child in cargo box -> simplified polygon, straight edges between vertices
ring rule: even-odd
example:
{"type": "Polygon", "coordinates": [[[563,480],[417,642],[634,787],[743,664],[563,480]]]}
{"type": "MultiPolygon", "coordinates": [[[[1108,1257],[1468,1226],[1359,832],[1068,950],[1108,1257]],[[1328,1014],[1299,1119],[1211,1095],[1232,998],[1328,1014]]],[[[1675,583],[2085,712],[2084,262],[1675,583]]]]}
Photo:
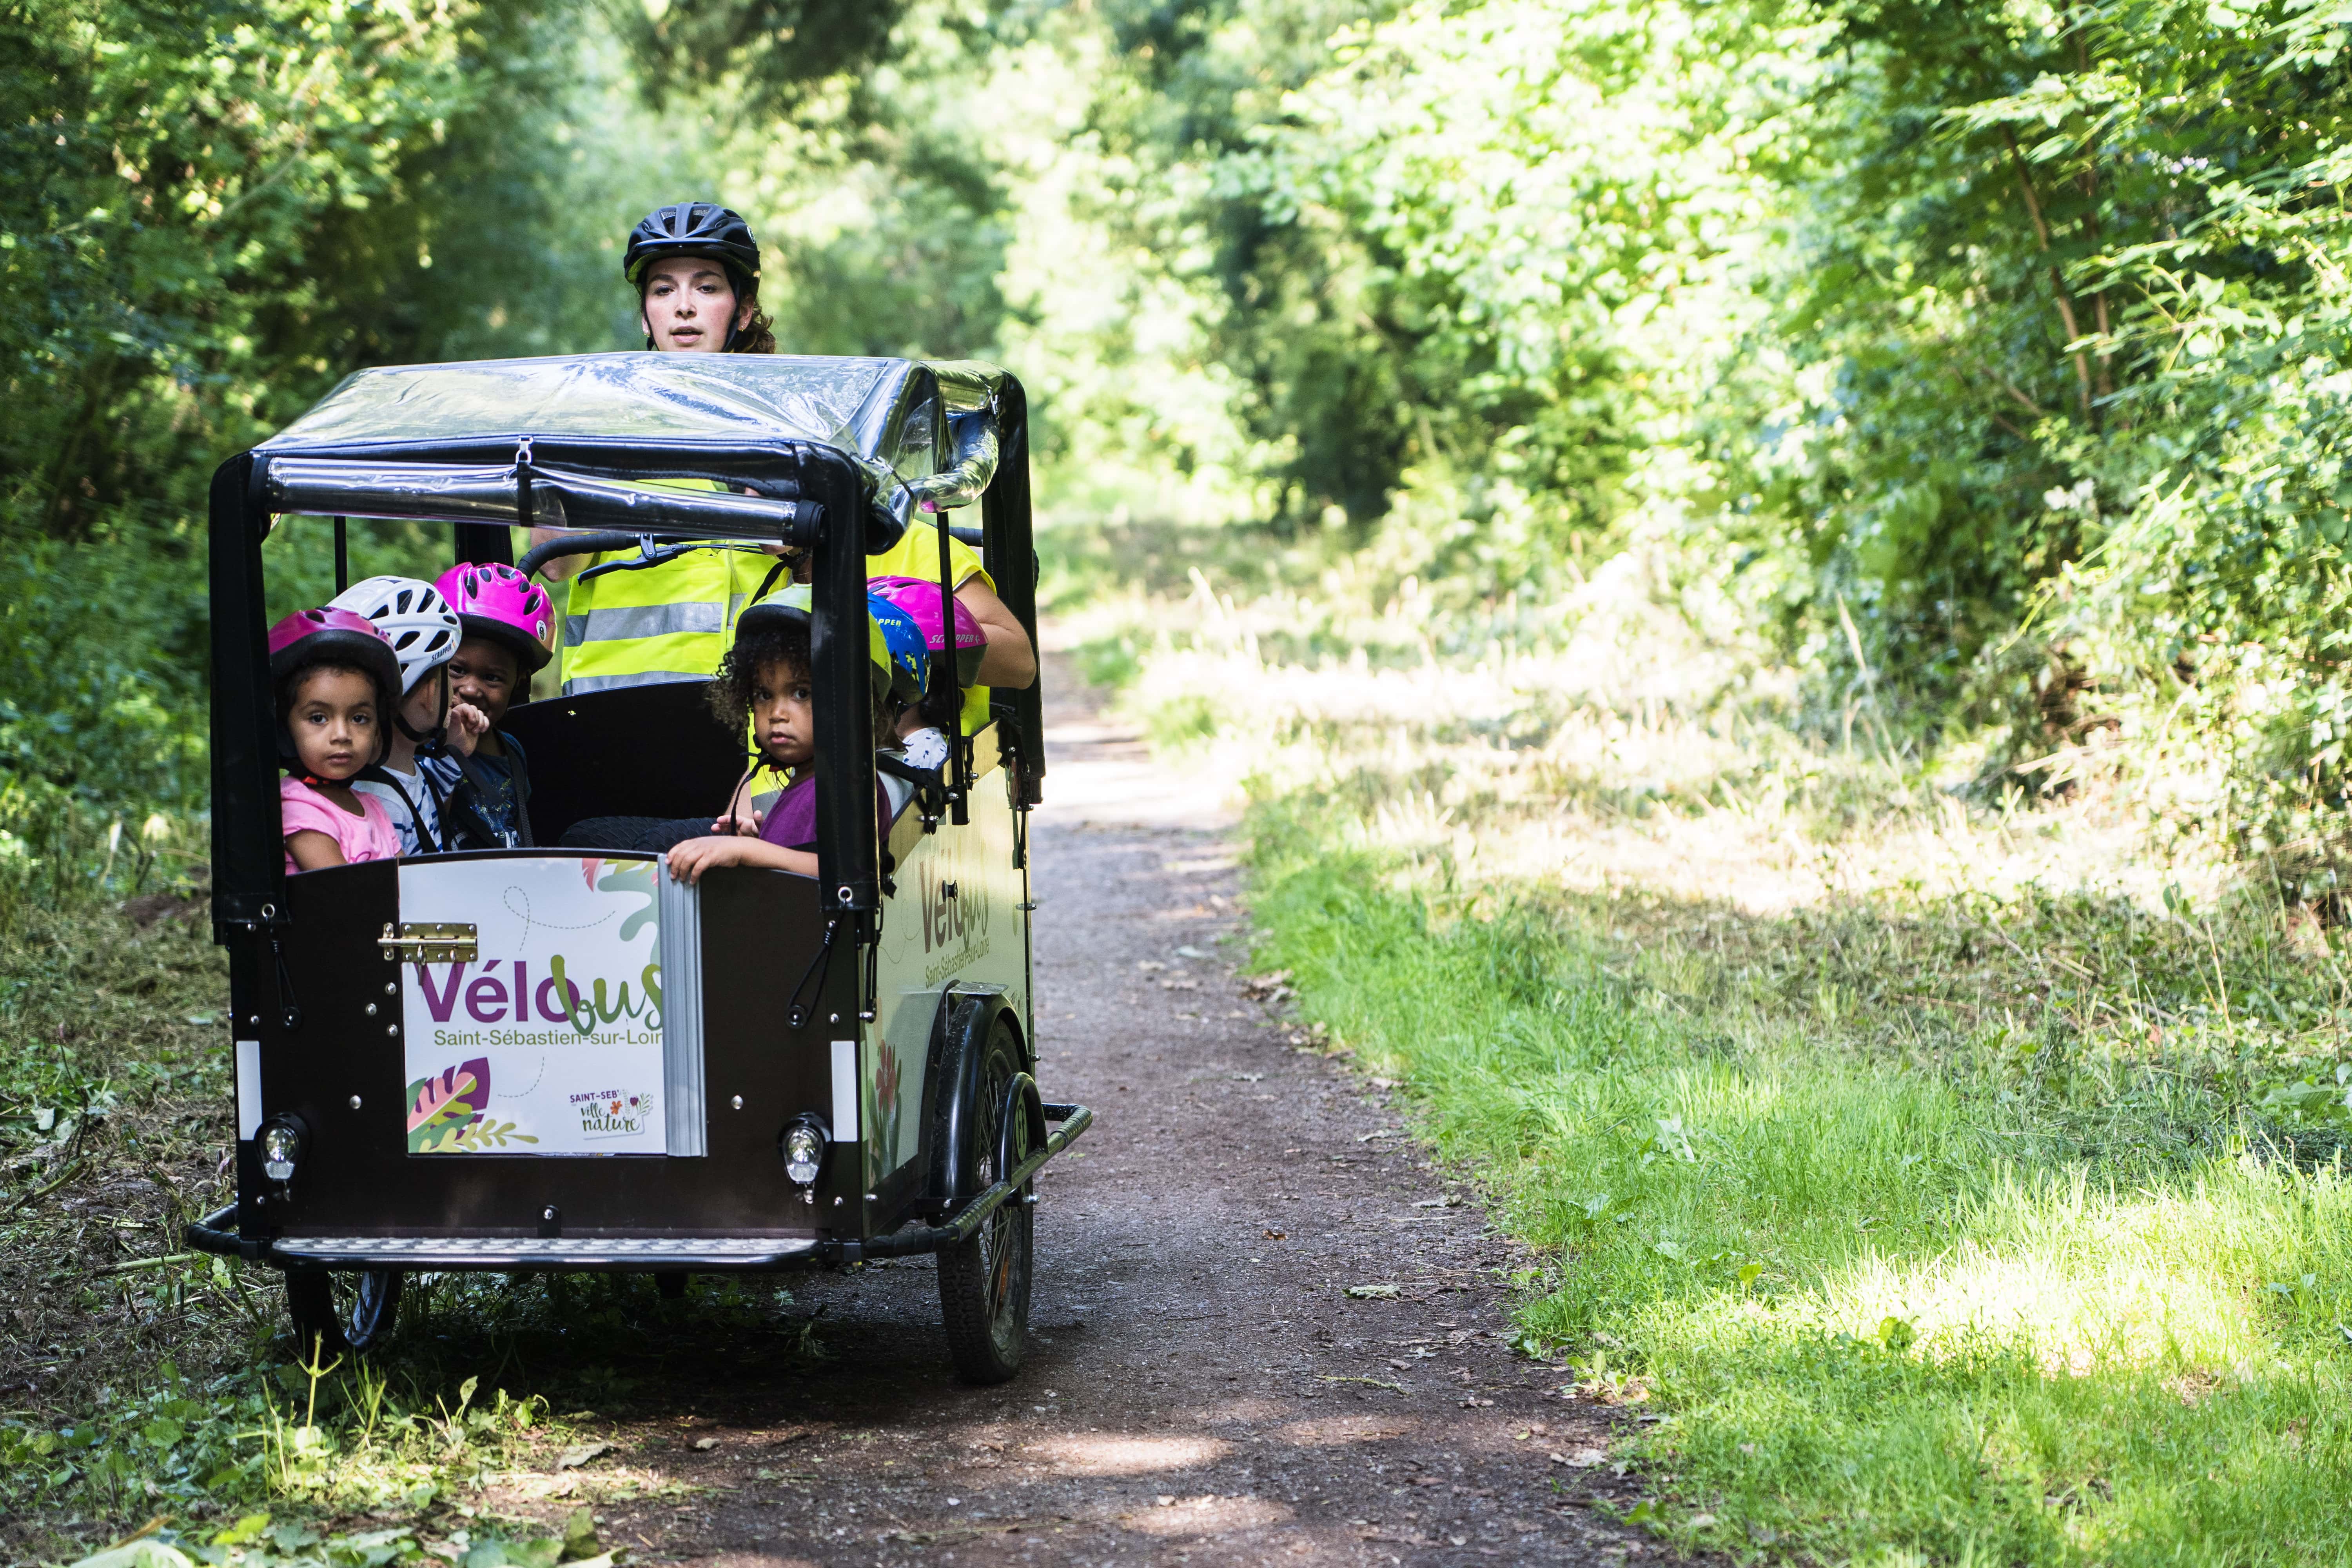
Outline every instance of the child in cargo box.
{"type": "MultiPolygon", "coordinates": [[[[740,732],[749,719],[758,759],[737,786],[726,813],[711,823],[709,834],[678,842],[667,851],[672,876],[691,884],[710,868],[730,865],[760,866],[812,877],[817,872],[813,682],[809,634],[809,587],[795,584],[745,609],[710,691],[711,705],[719,721],[740,732]],[[761,814],[750,805],[765,773],[789,774],[791,780],[761,814]]],[[[908,689],[919,690],[919,673],[910,669],[869,616],[871,721],[876,738],[887,741],[898,703],[908,689]]],[[[884,833],[905,799],[889,779],[877,779],[877,819],[884,833]]]]}
{"type": "Polygon", "coordinates": [[[459,791],[462,783],[469,810],[451,814],[446,847],[470,849],[532,847],[528,762],[520,743],[500,727],[510,705],[528,699],[530,679],[550,660],[551,605],[546,591],[507,564],[464,563],[446,571],[434,585],[457,616],[463,636],[447,667],[452,700],[478,711],[485,721],[469,755],[435,757],[425,763],[445,795],[459,791]]]}
{"type": "Polygon", "coordinates": [[[268,638],[270,669],[275,682],[281,764],[289,776],[280,783],[281,830],[289,874],[398,857],[399,839],[381,801],[354,792],[351,781],[385,755],[386,716],[396,701],[401,672],[392,646],[368,619],[346,609],[325,607],[297,612],[271,627],[268,638]]]}

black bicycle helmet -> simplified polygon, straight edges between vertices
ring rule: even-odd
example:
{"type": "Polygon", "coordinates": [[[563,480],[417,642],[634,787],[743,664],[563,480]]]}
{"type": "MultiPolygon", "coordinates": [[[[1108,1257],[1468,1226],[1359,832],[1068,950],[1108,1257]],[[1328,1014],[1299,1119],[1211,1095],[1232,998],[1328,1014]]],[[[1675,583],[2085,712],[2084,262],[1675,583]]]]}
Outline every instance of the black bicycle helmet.
{"type": "Polygon", "coordinates": [[[641,288],[644,270],[655,260],[676,256],[706,257],[720,260],[735,277],[740,292],[745,279],[757,280],[761,268],[761,251],[744,219],[732,210],[709,202],[687,202],[657,207],[636,225],[630,235],[624,263],[625,275],[631,285],[641,288]]]}

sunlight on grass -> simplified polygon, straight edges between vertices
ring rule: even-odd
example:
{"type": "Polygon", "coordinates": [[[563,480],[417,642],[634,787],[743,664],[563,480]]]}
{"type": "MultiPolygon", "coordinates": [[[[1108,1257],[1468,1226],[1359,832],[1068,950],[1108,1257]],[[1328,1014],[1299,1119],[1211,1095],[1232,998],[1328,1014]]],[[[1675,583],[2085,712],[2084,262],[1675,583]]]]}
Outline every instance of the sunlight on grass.
{"type": "Polygon", "coordinates": [[[1523,1342],[1591,1396],[1653,1415],[1622,1446],[1654,1496],[1645,1521],[1691,1546],[1802,1561],[1895,1564],[2341,1562],[2352,1524],[2352,1212],[2339,1152],[2352,1133],[2339,1060],[2352,1006],[2341,931],[2220,851],[2192,809],[2212,788],[2210,758],[2139,731],[2071,749],[2058,791],[1990,766],[1986,743],[1947,742],[1931,763],[1890,732],[1864,690],[1829,710],[1745,636],[1727,575],[1640,538],[1565,605],[1434,605],[1407,575],[1296,547],[1251,562],[1179,540],[1152,577],[1096,596],[1075,651],[1154,740],[1161,765],[1249,797],[1255,961],[1297,988],[1304,1048],[1352,1048],[1356,1065],[1403,1083],[1424,1136],[1484,1185],[1500,1221],[1543,1260],[1520,1304],[1523,1342]]]}
{"type": "MultiPolygon", "coordinates": [[[[2117,1100],[2096,1074],[2063,1070],[2063,1041],[2003,1053],[1997,1033],[1915,1040],[1899,1055],[1868,1007],[1838,1028],[1790,1024],[1784,1003],[1819,989],[1818,973],[1781,976],[1781,1008],[1759,1005],[1754,976],[1733,1005],[1695,1009],[1651,982],[1676,969],[1619,945],[1643,914],[1624,902],[1507,904],[1486,918],[1436,918],[1425,892],[1381,886],[1364,850],[1336,852],[1298,820],[1261,810],[1256,849],[1266,960],[1293,970],[1309,1011],[1375,1070],[1408,1079],[1438,1146],[1486,1178],[1508,1225],[1557,1255],[1522,1321],[1594,1394],[1664,1413],[1633,1446],[1658,1488],[1684,1506],[1666,1519],[1700,1545],[1795,1543],[1848,1561],[1898,1546],[1933,1562],[2221,1561],[2332,1559],[2279,1540],[2258,1521],[2293,1493],[2303,1521],[2352,1522],[2352,1419],[2342,1415],[2352,1278],[2352,1201],[2336,1166],[2282,1159],[2243,1096],[2211,1095],[2195,1124],[2161,1095],[2140,1100],[2139,1137],[2115,1138],[2117,1100]]],[[[1707,978],[1685,949],[1679,978],[1703,989],[1707,978]]],[[[1868,913],[1853,910],[1837,938],[1855,937],[1868,913]]]]}

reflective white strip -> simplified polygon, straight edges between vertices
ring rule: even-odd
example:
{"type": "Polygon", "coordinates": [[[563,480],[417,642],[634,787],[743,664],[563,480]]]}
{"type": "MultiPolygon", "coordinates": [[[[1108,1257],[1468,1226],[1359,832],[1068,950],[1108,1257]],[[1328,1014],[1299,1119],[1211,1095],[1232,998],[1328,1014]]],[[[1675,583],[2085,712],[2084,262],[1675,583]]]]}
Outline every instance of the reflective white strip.
{"type": "Polygon", "coordinates": [[[570,648],[588,644],[685,634],[718,634],[727,629],[730,604],[715,601],[689,600],[665,604],[595,607],[583,615],[566,616],[563,644],[570,648]]]}
{"type": "Polygon", "coordinates": [[[256,1135],[262,1118],[262,1105],[258,1041],[240,1039],[235,1042],[235,1070],[237,1110],[238,1138],[240,1142],[250,1142],[256,1135]]]}
{"type": "Polygon", "coordinates": [[[609,689],[655,684],[684,682],[706,682],[711,679],[711,672],[648,671],[630,674],[578,677],[565,679],[562,684],[562,695],[572,696],[609,689]]]}
{"type": "Polygon", "coordinates": [[[672,879],[666,858],[657,863],[658,935],[663,990],[663,1051],[667,1099],[666,1151],[671,1157],[700,1157],[706,1154],[706,1099],[698,888],[672,879]]]}
{"type": "Polygon", "coordinates": [[[857,1128],[859,1100],[857,1041],[835,1039],[832,1043],[832,1082],[833,1111],[831,1121],[833,1141],[836,1142],[856,1142],[858,1137],[857,1128]]]}

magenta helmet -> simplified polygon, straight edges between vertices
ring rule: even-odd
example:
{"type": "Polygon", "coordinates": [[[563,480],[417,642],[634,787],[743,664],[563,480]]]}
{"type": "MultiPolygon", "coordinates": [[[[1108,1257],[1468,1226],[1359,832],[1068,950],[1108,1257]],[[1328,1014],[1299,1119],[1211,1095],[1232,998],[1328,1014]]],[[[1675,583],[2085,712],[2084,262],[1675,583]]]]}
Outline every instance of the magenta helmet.
{"type": "Polygon", "coordinates": [[[279,680],[311,664],[347,664],[369,673],[387,705],[395,704],[402,689],[400,663],[390,643],[369,619],[350,610],[325,606],[299,611],[282,619],[269,629],[268,642],[272,680],[279,680]]]}
{"type": "MultiPolygon", "coordinates": [[[[278,685],[279,751],[281,763],[299,774],[302,772],[292,737],[286,726],[289,706],[285,694],[288,679],[307,668],[319,665],[349,666],[367,672],[376,690],[382,718],[394,718],[403,688],[400,663],[391,644],[371,620],[352,611],[330,605],[299,611],[275,623],[267,636],[272,680],[278,685]]],[[[377,730],[379,763],[389,742],[390,725],[380,722],[377,730]]]]}
{"type": "Polygon", "coordinates": [[[456,566],[442,574],[434,584],[457,614],[466,637],[482,637],[499,643],[516,653],[525,677],[542,669],[552,655],[548,643],[552,609],[546,591],[509,565],[499,563],[467,563],[456,566]]]}
{"type": "MultiPolygon", "coordinates": [[[[892,604],[911,616],[923,632],[928,649],[935,655],[946,649],[939,583],[899,575],[869,579],[869,593],[892,604]]],[[[950,596],[956,648],[957,686],[966,688],[973,686],[987,644],[986,635],[970,610],[950,596]]]]}

